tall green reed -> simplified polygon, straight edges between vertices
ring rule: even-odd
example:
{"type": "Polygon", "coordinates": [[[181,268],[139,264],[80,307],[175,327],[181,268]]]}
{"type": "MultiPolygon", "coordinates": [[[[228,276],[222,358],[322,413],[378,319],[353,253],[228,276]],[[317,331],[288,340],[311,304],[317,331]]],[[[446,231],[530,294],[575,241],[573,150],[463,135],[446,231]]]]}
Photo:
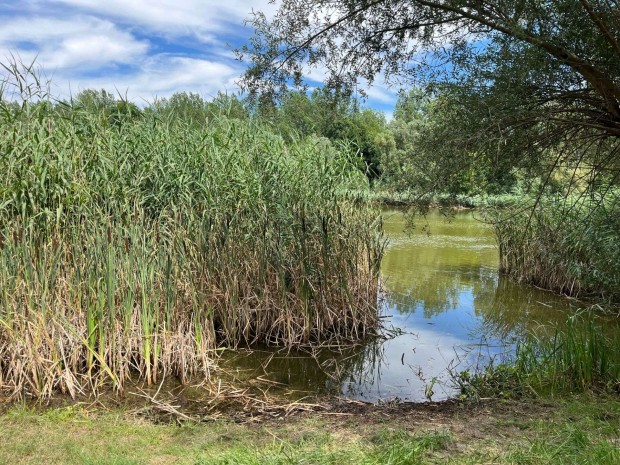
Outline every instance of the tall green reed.
{"type": "Polygon", "coordinates": [[[75,395],[106,383],[121,391],[127,380],[136,374],[151,384],[164,376],[175,376],[183,381],[198,374],[209,380],[217,346],[260,343],[289,346],[355,341],[371,333],[377,325],[377,275],[383,247],[376,213],[347,199],[347,191],[364,187],[365,179],[356,169],[354,160],[318,140],[308,139],[287,143],[258,125],[216,116],[200,129],[168,114],[149,112],[121,115],[113,121],[79,105],[55,103],[42,95],[16,105],[1,99],[0,146],[0,272],[0,387],[15,396],[28,395],[48,397],[59,390],[75,395]]]}

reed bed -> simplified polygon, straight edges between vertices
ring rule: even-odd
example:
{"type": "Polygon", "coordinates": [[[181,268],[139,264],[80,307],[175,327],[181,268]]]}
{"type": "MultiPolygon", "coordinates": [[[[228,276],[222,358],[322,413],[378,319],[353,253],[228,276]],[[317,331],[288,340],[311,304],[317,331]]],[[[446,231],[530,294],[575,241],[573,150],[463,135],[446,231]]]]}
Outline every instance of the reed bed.
{"type": "Polygon", "coordinates": [[[348,199],[346,191],[363,189],[365,177],[355,169],[355,161],[314,139],[288,143],[255,124],[216,116],[200,125],[153,111],[110,116],[69,103],[53,103],[49,98],[33,99],[30,91],[28,99],[16,104],[0,99],[0,304],[0,389],[12,397],[29,396],[48,398],[61,391],[74,396],[108,385],[121,392],[129,379],[137,376],[149,384],[171,375],[184,381],[195,375],[209,380],[220,348],[259,343],[289,347],[356,341],[372,333],[378,324],[377,305],[378,269],[384,246],[376,213],[348,199]]]}
{"type": "Polygon", "coordinates": [[[598,197],[565,199],[543,199],[536,209],[517,207],[501,211],[499,217],[493,220],[500,251],[500,269],[520,281],[532,284],[574,297],[594,297],[616,303],[620,302],[620,198],[615,192],[608,192],[604,200],[598,197]]]}

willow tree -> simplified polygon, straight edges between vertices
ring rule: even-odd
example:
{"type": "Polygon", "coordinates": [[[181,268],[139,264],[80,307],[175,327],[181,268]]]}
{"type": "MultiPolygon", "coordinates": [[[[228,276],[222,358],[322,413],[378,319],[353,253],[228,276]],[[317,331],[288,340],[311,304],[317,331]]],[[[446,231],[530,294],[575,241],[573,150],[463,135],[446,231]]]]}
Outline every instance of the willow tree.
{"type": "Polygon", "coordinates": [[[252,62],[241,82],[250,95],[276,94],[292,85],[303,86],[309,70],[314,67],[324,73],[326,86],[341,89],[359,89],[360,82],[370,84],[380,79],[399,87],[422,86],[447,102],[437,113],[438,124],[425,140],[435,148],[441,142],[438,160],[463,163],[479,162],[478,155],[495,167],[536,169],[546,185],[556,170],[563,168],[567,186],[617,185],[620,168],[620,13],[615,0],[280,0],[277,12],[272,18],[256,12],[251,22],[256,32],[250,43],[239,51],[240,56],[252,62]]]}

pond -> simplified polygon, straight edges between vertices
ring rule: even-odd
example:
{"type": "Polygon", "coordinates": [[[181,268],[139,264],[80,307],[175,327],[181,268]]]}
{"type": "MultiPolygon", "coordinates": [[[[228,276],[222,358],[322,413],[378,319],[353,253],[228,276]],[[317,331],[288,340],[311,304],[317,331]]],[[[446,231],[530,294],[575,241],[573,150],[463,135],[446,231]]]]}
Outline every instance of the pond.
{"type": "Polygon", "coordinates": [[[435,211],[416,221],[413,231],[405,232],[405,219],[399,210],[384,211],[384,229],[389,242],[381,267],[381,275],[384,291],[379,298],[386,337],[354,349],[306,352],[276,352],[267,349],[230,354],[222,366],[237,378],[269,380],[272,387],[293,397],[335,395],[372,402],[389,399],[413,401],[441,400],[458,394],[451,382],[450,373],[483,368],[492,360],[496,362],[514,350],[515,342],[525,331],[563,322],[584,304],[532,287],[516,283],[498,274],[498,253],[492,229],[477,218],[475,212],[460,212],[447,216],[435,211]]]}

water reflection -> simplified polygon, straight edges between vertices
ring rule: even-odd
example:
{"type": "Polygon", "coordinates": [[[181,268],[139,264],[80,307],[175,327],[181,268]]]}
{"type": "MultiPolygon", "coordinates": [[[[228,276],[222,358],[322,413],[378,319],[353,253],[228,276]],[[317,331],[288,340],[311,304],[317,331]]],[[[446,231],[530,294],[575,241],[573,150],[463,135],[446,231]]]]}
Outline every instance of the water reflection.
{"type": "Polygon", "coordinates": [[[387,292],[384,311],[392,315],[392,323],[413,334],[388,342],[384,348],[384,358],[392,362],[378,367],[383,379],[390,378],[391,384],[398,385],[397,378],[403,378],[404,369],[393,362],[400,360],[420,375],[415,378],[407,378],[409,389],[400,391],[376,386],[367,386],[366,396],[377,398],[385,394],[421,401],[425,396],[429,382],[435,382],[434,400],[455,394],[449,383],[449,372],[483,367],[492,360],[501,359],[513,350],[515,341],[526,331],[543,324],[555,324],[563,321],[576,310],[578,303],[532,287],[520,285],[498,274],[498,255],[492,230],[484,223],[477,220],[471,212],[455,214],[451,219],[431,212],[427,217],[430,235],[424,230],[414,230],[411,235],[405,234],[403,216],[397,212],[386,212],[386,232],[392,241],[382,265],[382,276],[387,292]]]}
{"type": "Polygon", "coordinates": [[[384,363],[381,356],[381,348],[385,339],[377,339],[363,345],[340,349],[324,349],[312,351],[295,350],[289,351],[274,351],[269,348],[232,352],[225,356],[222,366],[234,378],[251,385],[253,381],[269,381],[264,385],[268,385],[279,394],[285,394],[292,399],[298,399],[320,395],[338,395],[342,393],[354,397],[363,397],[365,389],[361,386],[372,386],[376,384],[375,373],[384,363]]]}
{"type": "Polygon", "coordinates": [[[386,292],[381,298],[383,314],[388,326],[399,328],[400,334],[387,340],[374,341],[362,347],[341,351],[274,353],[267,350],[239,356],[228,365],[247,378],[266,377],[298,397],[310,394],[340,394],[352,398],[372,401],[396,397],[405,400],[443,399],[456,394],[450,382],[450,372],[483,367],[491,360],[500,359],[512,350],[516,339],[525,332],[539,326],[561,323],[579,307],[577,302],[531,287],[521,285],[498,275],[498,255],[492,231],[470,213],[457,213],[450,220],[437,213],[427,215],[428,228],[417,228],[410,234],[405,233],[405,222],[401,212],[389,211],[385,213],[385,231],[390,241],[381,267],[381,277],[386,292]]]}

